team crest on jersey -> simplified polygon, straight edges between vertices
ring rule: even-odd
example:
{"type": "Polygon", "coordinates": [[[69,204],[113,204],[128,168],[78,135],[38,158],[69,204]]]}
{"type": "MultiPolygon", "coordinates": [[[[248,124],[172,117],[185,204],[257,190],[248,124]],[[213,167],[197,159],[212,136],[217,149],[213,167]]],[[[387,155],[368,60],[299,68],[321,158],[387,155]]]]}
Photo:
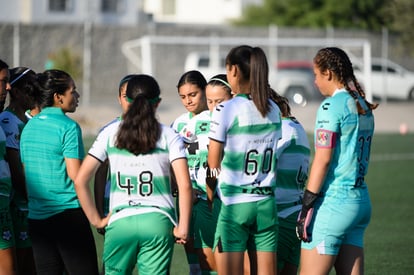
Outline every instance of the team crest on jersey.
{"type": "Polygon", "coordinates": [[[28,238],[28,233],[26,231],[22,231],[21,233],[20,231],[19,238],[21,240],[27,240],[28,238]]]}
{"type": "Polygon", "coordinates": [[[335,136],[336,136],[335,132],[329,131],[325,129],[318,129],[316,133],[316,147],[323,148],[333,148],[335,144],[335,136]]]}
{"type": "Polygon", "coordinates": [[[9,240],[12,238],[12,234],[10,230],[4,230],[2,235],[2,239],[7,241],[11,241],[9,240]]]}

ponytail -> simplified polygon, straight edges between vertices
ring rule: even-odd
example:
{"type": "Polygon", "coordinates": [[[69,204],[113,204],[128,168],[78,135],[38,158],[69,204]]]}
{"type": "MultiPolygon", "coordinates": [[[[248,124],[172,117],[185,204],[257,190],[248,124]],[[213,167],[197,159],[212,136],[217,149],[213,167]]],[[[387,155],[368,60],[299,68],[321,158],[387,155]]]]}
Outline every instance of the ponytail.
{"type": "Polygon", "coordinates": [[[147,153],[156,148],[156,145],[161,135],[161,127],[156,117],[156,108],[160,101],[160,91],[159,86],[155,79],[148,75],[137,75],[129,79],[126,94],[131,103],[127,111],[124,115],[118,131],[115,143],[115,146],[120,149],[124,149],[135,155],[147,153]]]}
{"type": "Polygon", "coordinates": [[[270,110],[269,98],[270,96],[270,88],[268,82],[269,69],[265,54],[262,49],[258,47],[254,47],[252,50],[250,60],[250,90],[252,99],[256,107],[264,118],[270,110]]]}
{"type": "Polygon", "coordinates": [[[128,110],[124,116],[119,129],[115,144],[116,148],[127,150],[135,155],[147,153],[155,148],[161,133],[160,125],[155,115],[154,105],[142,95],[138,95],[133,101],[128,110]]]}

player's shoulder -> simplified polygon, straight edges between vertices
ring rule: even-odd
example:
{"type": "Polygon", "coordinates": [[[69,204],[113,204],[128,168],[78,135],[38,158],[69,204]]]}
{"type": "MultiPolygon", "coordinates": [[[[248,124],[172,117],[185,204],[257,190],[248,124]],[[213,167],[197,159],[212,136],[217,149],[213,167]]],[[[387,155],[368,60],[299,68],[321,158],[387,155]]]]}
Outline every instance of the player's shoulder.
{"type": "Polygon", "coordinates": [[[106,124],[100,129],[98,133],[102,132],[104,130],[114,124],[118,124],[117,125],[119,124],[121,120],[120,121],[120,117],[116,117],[118,118],[115,118],[106,124]]]}
{"type": "Polygon", "coordinates": [[[11,112],[10,112],[6,110],[0,113],[0,123],[6,125],[10,123],[15,121],[17,117],[11,112]]]}
{"type": "Polygon", "coordinates": [[[191,118],[192,117],[190,112],[186,112],[182,114],[177,117],[174,121],[174,123],[177,122],[189,121],[191,118]]]}
{"type": "Polygon", "coordinates": [[[179,136],[179,132],[178,134],[173,128],[167,126],[167,125],[161,123],[159,124],[160,126],[162,135],[167,136],[179,136]]]}

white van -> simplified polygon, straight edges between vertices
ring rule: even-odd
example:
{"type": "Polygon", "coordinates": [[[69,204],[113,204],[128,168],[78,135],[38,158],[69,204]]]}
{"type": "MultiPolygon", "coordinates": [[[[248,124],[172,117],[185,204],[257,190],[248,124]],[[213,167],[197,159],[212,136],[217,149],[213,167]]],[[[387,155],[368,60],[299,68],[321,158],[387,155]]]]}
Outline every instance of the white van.
{"type": "Polygon", "coordinates": [[[210,54],[207,52],[192,52],[187,55],[185,63],[184,71],[186,72],[192,70],[197,70],[201,72],[207,81],[214,76],[218,74],[226,74],[225,65],[225,59],[226,55],[224,53],[214,54],[210,54]],[[210,56],[215,56],[214,58],[210,58],[210,56]]]}
{"type": "MultiPolygon", "coordinates": [[[[414,73],[391,61],[379,58],[372,58],[371,64],[372,94],[374,98],[384,98],[404,100],[414,100],[414,73]]],[[[364,83],[362,68],[360,64],[356,63],[354,66],[354,73],[358,80],[364,83]]]]}

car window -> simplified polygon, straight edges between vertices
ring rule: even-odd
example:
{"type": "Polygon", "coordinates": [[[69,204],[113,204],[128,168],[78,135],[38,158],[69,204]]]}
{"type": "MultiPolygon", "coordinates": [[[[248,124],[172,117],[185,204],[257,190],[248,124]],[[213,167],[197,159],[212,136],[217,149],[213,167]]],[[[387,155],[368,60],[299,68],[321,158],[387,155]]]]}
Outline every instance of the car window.
{"type": "Polygon", "coordinates": [[[200,57],[198,64],[199,67],[209,67],[209,58],[207,57],[200,57]]]}
{"type": "MultiPolygon", "coordinates": [[[[373,64],[375,65],[372,65],[372,71],[375,72],[382,72],[382,67],[383,69],[382,65],[377,64],[373,64]]],[[[387,72],[392,73],[396,73],[396,72],[395,68],[387,66],[387,72]]]]}

